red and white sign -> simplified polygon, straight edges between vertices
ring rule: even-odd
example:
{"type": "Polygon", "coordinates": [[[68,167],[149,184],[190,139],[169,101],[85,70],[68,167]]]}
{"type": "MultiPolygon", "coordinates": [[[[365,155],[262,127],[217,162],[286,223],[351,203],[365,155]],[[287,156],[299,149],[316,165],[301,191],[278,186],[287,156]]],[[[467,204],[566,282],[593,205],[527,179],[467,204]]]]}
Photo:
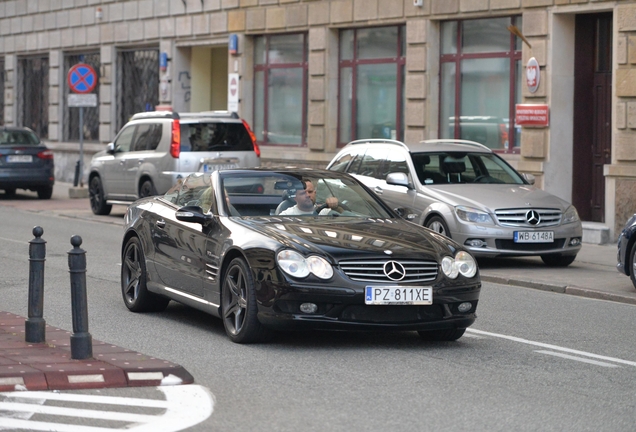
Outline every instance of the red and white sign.
{"type": "Polygon", "coordinates": [[[518,126],[532,126],[545,127],[549,126],[549,108],[547,104],[516,104],[515,115],[515,124],[518,126]]]}
{"type": "Polygon", "coordinates": [[[228,76],[228,111],[232,111],[237,112],[239,103],[239,73],[229,73],[228,76]]]}
{"type": "Polygon", "coordinates": [[[535,93],[539,87],[540,81],[540,67],[536,59],[533,57],[529,59],[526,68],[526,81],[528,88],[531,93],[535,93]]]}

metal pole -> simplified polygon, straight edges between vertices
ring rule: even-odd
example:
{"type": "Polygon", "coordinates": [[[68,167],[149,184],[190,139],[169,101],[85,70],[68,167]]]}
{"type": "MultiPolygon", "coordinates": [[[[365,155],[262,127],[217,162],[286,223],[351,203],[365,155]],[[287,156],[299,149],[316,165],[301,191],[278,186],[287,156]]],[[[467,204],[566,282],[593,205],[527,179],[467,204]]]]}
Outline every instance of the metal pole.
{"type": "Polygon", "coordinates": [[[35,238],[29,242],[29,281],[28,304],[28,317],[25,323],[25,342],[40,343],[45,341],[45,328],[46,324],[43,318],[44,282],[44,266],[46,251],[46,241],[40,238],[43,234],[43,229],[39,226],[35,226],[32,231],[35,238]]]}
{"type": "Polygon", "coordinates": [[[79,168],[79,181],[80,187],[83,187],[83,156],[84,158],[83,151],[83,107],[79,106],[79,139],[80,145],[79,168]]]}
{"type": "Polygon", "coordinates": [[[75,235],[71,239],[71,243],[74,248],[68,252],[69,258],[69,268],[71,283],[72,317],[73,325],[73,333],[70,338],[71,354],[71,359],[86,359],[92,357],[92,337],[88,330],[88,319],[86,285],[86,252],[79,247],[83,241],[80,236],[75,235]]]}

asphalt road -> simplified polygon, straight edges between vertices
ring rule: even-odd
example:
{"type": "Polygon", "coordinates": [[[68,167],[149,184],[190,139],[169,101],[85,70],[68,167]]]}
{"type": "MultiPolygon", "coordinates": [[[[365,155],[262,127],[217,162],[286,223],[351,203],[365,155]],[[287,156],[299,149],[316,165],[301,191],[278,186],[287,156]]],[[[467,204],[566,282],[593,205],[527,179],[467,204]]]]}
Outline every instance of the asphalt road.
{"type": "MultiPolygon", "coordinates": [[[[196,384],[212,394],[215,409],[209,417],[186,430],[343,431],[425,431],[510,431],[633,431],[636,384],[636,336],[632,330],[636,317],[636,306],[484,282],[476,324],[456,343],[423,343],[415,333],[331,333],[323,332],[282,334],[272,343],[248,346],[235,345],[226,338],[221,321],[173,302],[165,312],[157,314],[131,314],[123,305],[119,289],[119,252],[122,229],[119,224],[74,219],[0,206],[0,309],[27,316],[28,248],[33,226],[42,225],[47,246],[44,317],[49,325],[72,329],[68,261],[71,235],[81,235],[87,255],[87,277],[90,331],[94,338],[181,364],[195,377],[196,384]]],[[[80,392],[84,395],[159,399],[157,388],[80,392]]],[[[100,426],[106,420],[82,419],[83,425],[100,426]]],[[[0,398],[0,415],[13,415],[0,398]]],[[[108,411],[108,407],[96,398],[93,409],[108,411]]],[[[53,416],[42,414],[35,418],[53,421],[53,416]]]]}

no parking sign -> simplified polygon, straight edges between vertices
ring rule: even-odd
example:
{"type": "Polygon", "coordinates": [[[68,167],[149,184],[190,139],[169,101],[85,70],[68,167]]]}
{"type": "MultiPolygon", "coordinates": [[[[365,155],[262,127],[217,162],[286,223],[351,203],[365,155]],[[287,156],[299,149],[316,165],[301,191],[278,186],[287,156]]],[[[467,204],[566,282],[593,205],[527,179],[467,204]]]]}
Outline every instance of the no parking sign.
{"type": "Polygon", "coordinates": [[[67,78],[68,84],[71,91],[82,94],[91,92],[95,89],[97,82],[97,75],[94,69],[90,65],[83,63],[79,63],[70,68],[67,78]]]}

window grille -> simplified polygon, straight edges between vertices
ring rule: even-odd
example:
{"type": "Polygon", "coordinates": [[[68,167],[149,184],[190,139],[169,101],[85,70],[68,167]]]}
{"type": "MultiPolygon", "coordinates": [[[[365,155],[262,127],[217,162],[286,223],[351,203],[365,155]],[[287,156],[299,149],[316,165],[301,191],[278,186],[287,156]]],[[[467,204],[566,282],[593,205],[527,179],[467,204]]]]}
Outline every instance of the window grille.
{"type": "Polygon", "coordinates": [[[17,95],[16,100],[18,104],[16,124],[20,126],[25,126],[30,128],[42,139],[48,138],[48,120],[49,97],[49,60],[47,56],[39,57],[20,58],[18,61],[18,74],[17,95]]]}
{"type": "Polygon", "coordinates": [[[117,119],[116,129],[119,130],[129,119],[135,113],[154,110],[158,104],[159,100],[159,49],[146,48],[148,49],[124,50],[118,52],[117,71],[117,119]]]}

